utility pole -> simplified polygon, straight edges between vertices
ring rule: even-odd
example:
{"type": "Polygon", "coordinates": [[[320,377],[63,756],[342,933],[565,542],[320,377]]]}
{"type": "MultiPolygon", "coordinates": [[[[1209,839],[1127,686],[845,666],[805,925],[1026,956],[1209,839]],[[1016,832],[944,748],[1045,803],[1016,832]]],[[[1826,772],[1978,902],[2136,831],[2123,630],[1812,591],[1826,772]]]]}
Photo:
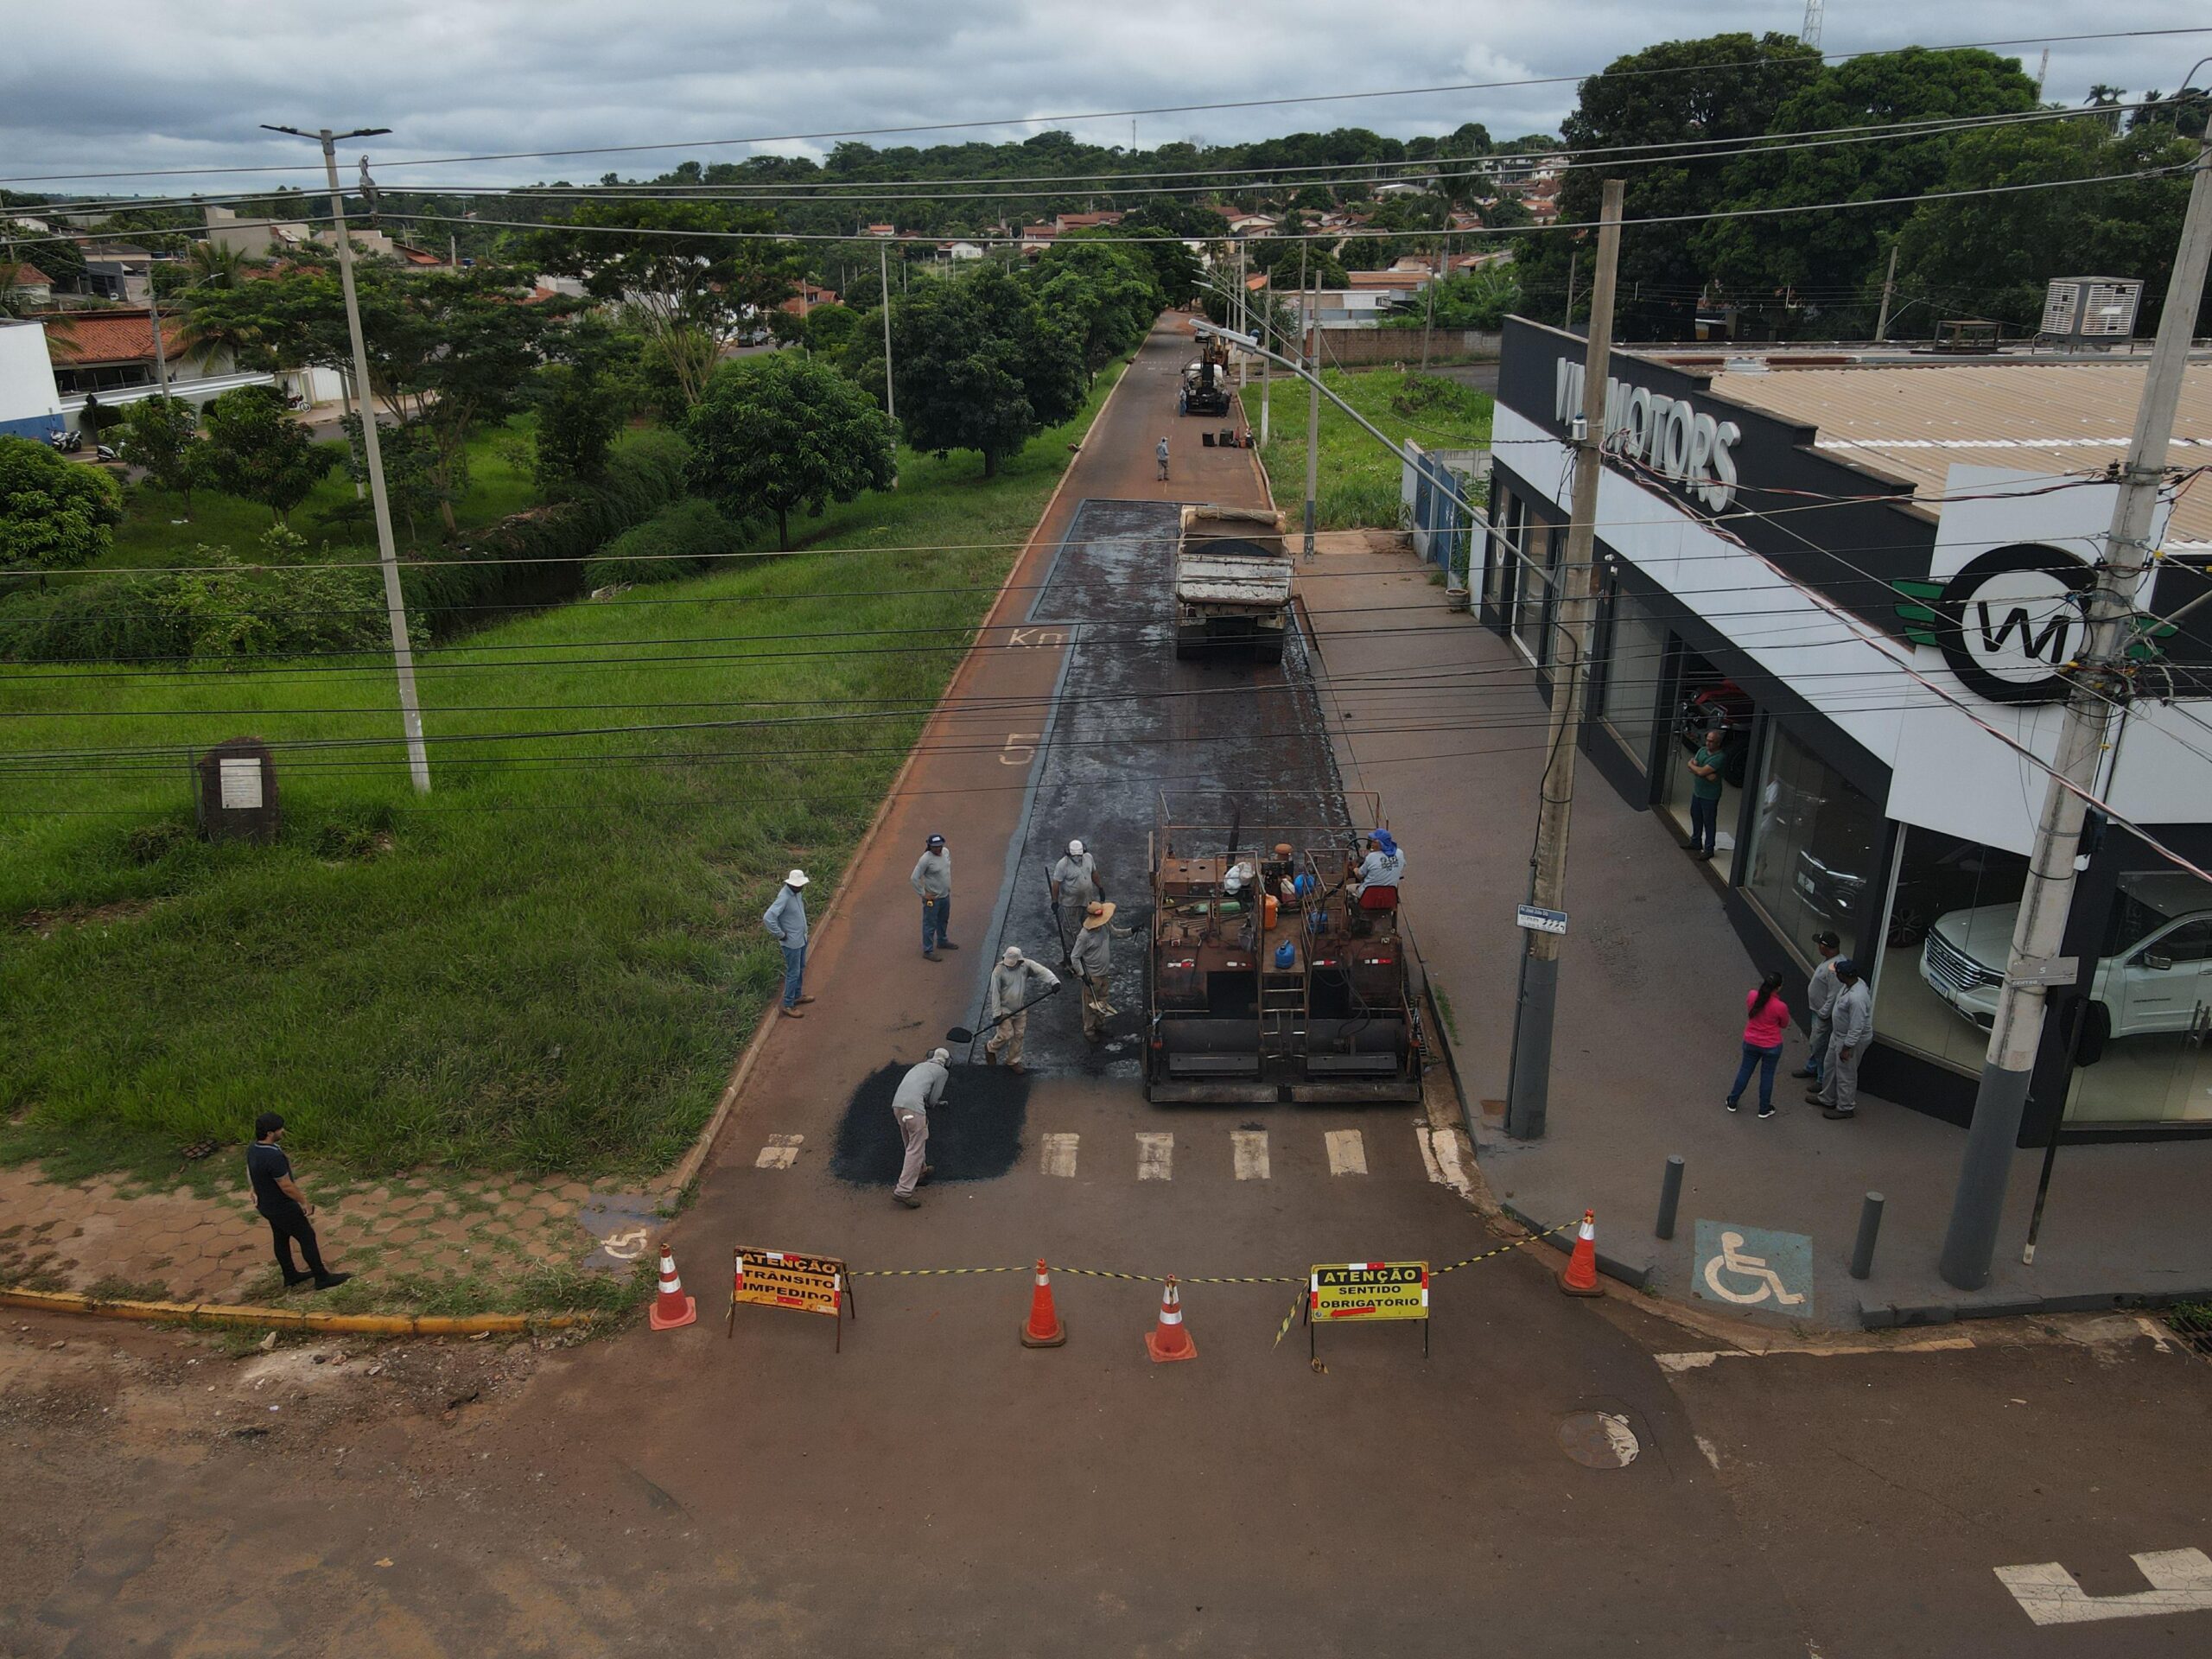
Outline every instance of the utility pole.
{"type": "MultiPolygon", "coordinates": [[[[1529,902],[1548,910],[1563,910],[1578,736],[1587,683],[1587,645],[1595,588],[1594,531],[1603,467],[1604,426],[1624,181],[1609,179],[1604,182],[1597,261],[1586,349],[1580,435],[1576,440],[1571,515],[1555,626],[1567,653],[1554,673],[1529,902]]],[[[1556,932],[1526,931],[1512,1046],[1506,1129],[1515,1138],[1534,1140],[1545,1134],[1560,938],[1556,932]]]]}
{"type": "MultiPolygon", "coordinates": [[[[1262,404],[1260,427],[1260,443],[1263,452],[1269,442],[1271,405],[1271,358],[1262,357],[1262,404]]],[[[1271,325],[1277,321],[1276,307],[1271,291],[1265,313],[1271,325]]],[[[1271,327],[1269,333],[1277,332],[1271,327]]]]}
{"type": "Polygon", "coordinates": [[[417,793],[429,793],[431,785],[412,659],[412,654],[385,482],[382,470],[378,426],[353,273],[353,264],[334,156],[334,146],[340,141],[387,133],[389,129],[364,129],[337,134],[326,128],[312,133],[296,128],[263,124],[264,129],[319,142],[324,156],[353,364],[357,407],[361,414],[361,427],[410,775],[417,793]]]}
{"type": "Polygon", "coordinates": [[[1885,338],[1894,292],[1896,272],[1898,257],[1898,245],[1893,243],[1881,292],[1878,315],[1873,338],[1878,343],[1885,338]]]}
{"type": "Polygon", "coordinates": [[[896,416],[893,369],[890,307],[887,277],[887,244],[880,244],[879,250],[880,304],[885,359],[887,416],[894,429],[893,473],[893,487],[896,488],[896,459],[895,441],[896,416]]]}
{"type": "Polygon", "coordinates": [[[1314,286],[1307,290],[1307,243],[1301,242],[1300,292],[1306,302],[1306,334],[1300,354],[1308,370],[1308,410],[1303,518],[1302,558],[1310,563],[1316,556],[1316,504],[1318,484],[1318,439],[1320,404],[1319,385],[1319,365],[1318,303],[1319,272],[1314,272],[1314,286]]]}
{"type": "Polygon", "coordinates": [[[2076,884],[2074,864],[2087,808],[2082,792],[2094,790],[2113,718],[2127,695],[2123,664],[2133,637],[2138,581],[2152,558],[2150,537],[2195,320],[2212,265],[2212,133],[2199,151],[2175,263],[2094,587],[2088,594],[2087,645],[2081,654],[2037,830],[1939,1265],[1943,1281],[1959,1289],[1977,1290],[1988,1282],[2009,1173],[2044,1027],[2047,992],[2034,970],[2058,954],[2076,884]]]}
{"type": "Polygon", "coordinates": [[[1567,278],[1566,304],[1562,324],[1563,328],[1571,329],[1575,286],[1579,264],[1579,250],[1571,252],[1569,273],[1567,278]]]}
{"type": "Polygon", "coordinates": [[[149,270],[149,315],[156,372],[157,390],[166,397],[168,391],[162,314],[157,297],[151,291],[151,278],[149,270]]]}

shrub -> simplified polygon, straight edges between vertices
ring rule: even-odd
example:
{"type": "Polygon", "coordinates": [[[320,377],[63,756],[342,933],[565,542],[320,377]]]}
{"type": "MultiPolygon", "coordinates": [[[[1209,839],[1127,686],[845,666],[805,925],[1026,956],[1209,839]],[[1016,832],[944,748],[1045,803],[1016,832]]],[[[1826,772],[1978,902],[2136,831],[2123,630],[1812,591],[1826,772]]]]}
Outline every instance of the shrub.
{"type": "Polygon", "coordinates": [[[702,573],[714,556],[736,550],[741,540],[744,526],[731,522],[715,504],[700,498],[688,498],[669,506],[607,543],[600,556],[586,567],[583,584],[588,590],[619,584],[649,584],[671,582],[702,573]]]}

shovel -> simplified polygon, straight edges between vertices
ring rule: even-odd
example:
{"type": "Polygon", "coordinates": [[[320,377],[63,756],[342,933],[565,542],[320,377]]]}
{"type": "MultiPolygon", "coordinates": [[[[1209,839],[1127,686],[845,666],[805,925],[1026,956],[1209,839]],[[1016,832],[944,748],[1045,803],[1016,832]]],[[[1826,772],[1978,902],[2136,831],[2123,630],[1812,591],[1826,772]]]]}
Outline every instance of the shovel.
{"type": "MultiPolygon", "coordinates": [[[[988,1030],[1035,1006],[1059,991],[1066,982],[1058,982],[1048,990],[990,1021],[982,1029],[988,1030]]],[[[956,1026],[946,1032],[946,1041],[964,1045],[972,1044],[979,1032],[963,1027],[956,1026]]]]}

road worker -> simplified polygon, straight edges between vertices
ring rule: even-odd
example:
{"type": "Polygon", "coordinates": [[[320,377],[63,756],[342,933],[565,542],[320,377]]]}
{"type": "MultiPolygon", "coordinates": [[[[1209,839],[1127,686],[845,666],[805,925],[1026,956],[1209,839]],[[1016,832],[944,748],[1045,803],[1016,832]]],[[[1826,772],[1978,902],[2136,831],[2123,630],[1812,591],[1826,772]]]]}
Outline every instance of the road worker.
{"type": "Polygon", "coordinates": [[[1014,1073],[1023,1073],[1022,1053],[1027,1020],[1027,1005],[1059,988],[1059,978],[1041,964],[1027,958],[1018,946],[1007,946],[991,976],[985,1014],[995,1025],[985,1046],[987,1064],[1004,1064],[1014,1073]]]}

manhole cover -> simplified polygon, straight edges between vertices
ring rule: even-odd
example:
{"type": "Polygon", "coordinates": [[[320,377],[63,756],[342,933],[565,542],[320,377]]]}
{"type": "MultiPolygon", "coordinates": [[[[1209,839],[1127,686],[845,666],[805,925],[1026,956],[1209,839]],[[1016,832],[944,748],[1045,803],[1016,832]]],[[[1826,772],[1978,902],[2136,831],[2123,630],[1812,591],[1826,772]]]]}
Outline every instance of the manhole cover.
{"type": "Polygon", "coordinates": [[[1635,1460],[1641,1447],[1625,1417],[1615,1414],[1586,1411],[1570,1414],[1561,1420],[1557,1433],[1558,1443],[1568,1457],[1588,1468],[1606,1469],[1623,1468],[1635,1460]]]}

